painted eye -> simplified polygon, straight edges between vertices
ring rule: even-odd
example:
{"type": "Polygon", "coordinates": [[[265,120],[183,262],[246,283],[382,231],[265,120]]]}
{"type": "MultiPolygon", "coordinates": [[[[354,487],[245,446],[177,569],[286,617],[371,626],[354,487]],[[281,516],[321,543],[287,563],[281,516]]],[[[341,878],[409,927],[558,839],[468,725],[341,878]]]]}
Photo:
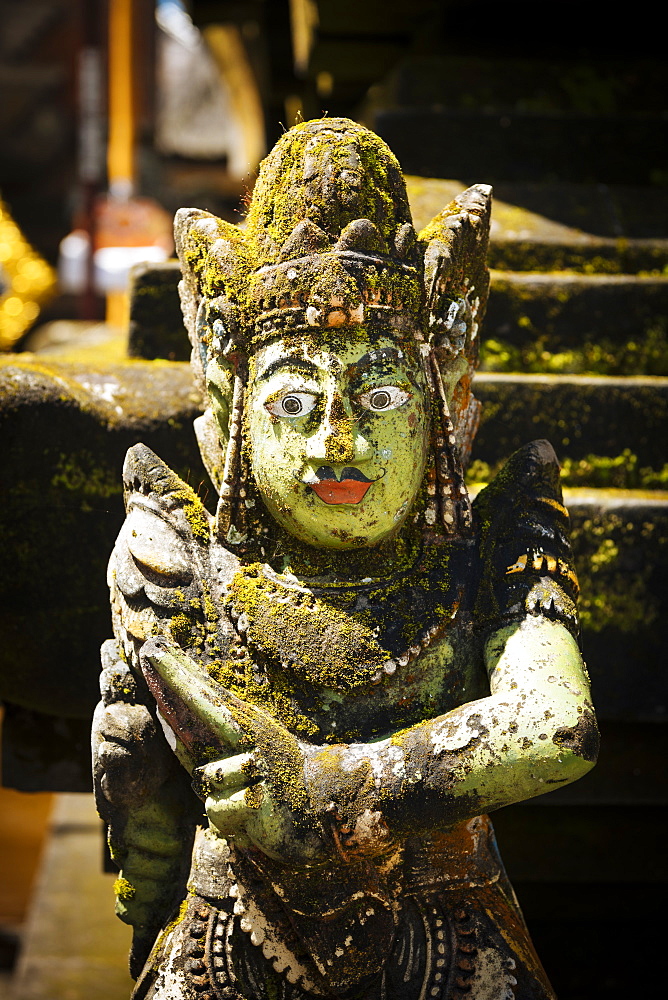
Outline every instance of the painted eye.
{"type": "Polygon", "coordinates": [[[363,394],[359,398],[361,403],[365,408],[375,412],[380,412],[397,408],[407,402],[411,397],[410,393],[396,386],[388,386],[377,387],[363,394]]]}
{"type": "Polygon", "coordinates": [[[315,396],[310,393],[298,392],[289,393],[279,398],[265,404],[270,413],[278,417],[285,417],[292,418],[302,416],[308,414],[315,406],[317,400],[315,396]]]}

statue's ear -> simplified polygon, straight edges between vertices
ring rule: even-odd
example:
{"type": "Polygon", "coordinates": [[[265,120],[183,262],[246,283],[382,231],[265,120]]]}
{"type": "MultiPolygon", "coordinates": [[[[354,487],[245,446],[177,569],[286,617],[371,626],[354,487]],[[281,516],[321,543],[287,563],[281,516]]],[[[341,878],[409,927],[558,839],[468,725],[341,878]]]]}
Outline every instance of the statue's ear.
{"type": "Polygon", "coordinates": [[[426,314],[427,337],[438,365],[462,463],[466,467],[479,418],[479,404],[472,394],[471,381],[477,362],[479,346],[479,331],[485,311],[489,288],[489,274],[486,261],[491,217],[492,188],[480,183],[467,189],[442,210],[418,236],[424,250],[424,270],[427,307],[426,314]]]}
{"type": "Polygon", "coordinates": [[[229,438],[229,424],[233,390],[233,374],[230,366],[215,359],[208,361],[206,372],[206,385],[211,409],[217,424],[219,437],[224,449],[229,438]]]}
{"type": "Polygon", "coordinates": [[[194,280],[201,294],[211,298],[229,292],[239,283],[246,268],[244,261],[245,257],[246,237],[238,227],[203,210],[192,208],[181,208],[175,214],[174,229],[175,245],[185,280],[194,280]]]}
{"type": "Polygon", "coordinates": [[[194,421],[194,427],[202,459],[208,474],[217,492],[222,487],[225,462],[225,456],[229,439],[230,416],[233,388],[233,376],[231,367],[212,358],[206,366],[206,388],[209,404],[203,414],[194,421]]]}

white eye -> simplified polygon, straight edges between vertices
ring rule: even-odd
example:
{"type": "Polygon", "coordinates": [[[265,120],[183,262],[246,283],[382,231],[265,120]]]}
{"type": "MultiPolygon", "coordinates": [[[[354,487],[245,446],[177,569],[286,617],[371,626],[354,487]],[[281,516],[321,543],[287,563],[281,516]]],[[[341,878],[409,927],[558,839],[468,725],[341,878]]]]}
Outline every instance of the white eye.
{"type": "Polygon", "coordinates": [[[411,397],[410,393],[396,386],[388,385],[377,387],[363,394],[359,398],[360,402],[365,408],[375,412],[380,412],[397,408],[407,402],[411,397]]]}
{"type": "Polygon", "coordinates": [[[265,404],[270,413],[278,417],[294,418],[306,415],[315,407],[317,401],[317,397],[310,393],[300,392],[291,392],[279,398],[265,404]]]}

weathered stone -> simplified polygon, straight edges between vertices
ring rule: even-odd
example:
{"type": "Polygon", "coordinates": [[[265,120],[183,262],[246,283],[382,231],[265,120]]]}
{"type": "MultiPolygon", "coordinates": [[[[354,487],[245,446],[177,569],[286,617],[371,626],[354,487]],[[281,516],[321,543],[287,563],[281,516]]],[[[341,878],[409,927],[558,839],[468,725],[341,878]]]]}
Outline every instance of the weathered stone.
{"type": "Polygon", "coordinates": [[[180,278],[180,269],[177,261],[169,261],[162,264],[144,264],[135,266],[131,271],[129,291],[130,297],[130,318],[128,352],[129,356],[148,359],[162,358],[174,361],[188,361],[190,356],[190,347],[182,319],[177,285],[180,278]]]}
{"type": "Polygon", "coordinates": [[[665,326],[665,317],[668,312],[668,278],[631,275],[602,275],[532,274],[495,272],[486,321],[486,337],[502,339],[519,346],[529,339],[543,338],[551,351],[580,347],[584,341],[596,342],[599,337],[616,344],[632,339],[640,341],[648,330],[665,326]]]}
{"type": "Polygon", "coordinates": [[[2,642],[0,656],[1,697],[15,704],[52,714],[88,719],[96,696],[95,667],[99,646],[108,629],[108,599],[104,580],[108,553],[124,517],[119,474],[126,450],[139,438],[149,440],[197,485],[205,480],[191,424],[201,405],[187,365],[139,362],[93,368],[43,362],[25,355],[0,359],[0,423],[3,493],[0,517],[4,556],[0,576],[2,642]]]}
{"type": "Polygon", "coordinates": [[[615,457],[628,449],[637,457],[638,466],[661,470],[665,461],[665,437],[668,414],[668,378],[609,378],[599,377],[478,373],[475,383],[475,391],[482,404],[481,425],[476,440],[474,458],[493,464],[507,457],[529,438],[545,437],[552,442],[560,461],[570,458],[576,460],[592,455],[615,457]]]}
{"type": "Polygon", "coordinates": [[[115,545],[109,572],[114,638],[102,646],[101,700],[94,714],[93,747],[96,799],[122,873],[116,883],[117,913],[135,928],[130,965],[146,998],[195,1000],[201,990],[258,997],[270,992],[374,996],[381,981],[450,1000],[463,984],[473,999],[517,991],[547,1000],[553,994],[534,958],[494,850],[487,811],[578,778],[595,763],[599,738],[577,640],[576,583],[556,459],[549,442],[537,439],[517,451],[472,508],[461,469],[474,435],[478,408],[470,389],[488,286],[485,262],[491,190],[479,184],[456,196],[416,239],[397,162],[377,136],[342,118],[296,125],[264,161],[242,230],[197,208],[178,212],[174,236],[183,271],[182,301],[195,378],[207,388],[208,406],[197,426],[202,455],[219,495],[214,518],[188,486],[143,444],[130,450],[123,470],[127,518],[115,545]],[[475,959],[450,959],[438,943],[476,930],[475,959]],[[225,937],[240,960],[209,963],[207,946],[225,937]],[[408,969],[396,940],[416,941],[408,969]]]}
{"type": "MultiPolygon", "coordinates": [[[[126,448],[141,435],[163,454],[173,455],[177,468],[194,470],[199,460],[188,422],[198,410],[187,367],[136,363],[96,373],[8,357],[3,364],[2,431],[6,484],[3,508],[3,534],[8,555],[3,586],[3,625],[6,662],[3,672],[3,697],[33,709],[87,716],[95,699],[94,666],[99,641],[105,636],[107,616],[104,571],[106,553],[122,521],[121,493],[117,475],[126,448]],[[44,564],[41,554],[55,545],[61,556],[44,564]],[[62,440],[79,442],[69,453],[63,451],[62,440]],[[114,399],[123,398],[123,417],[116,413],[114,399]],[[86,552],[86,559],[72,561],[72,551],[86,552]],[[67,670],[56,670],[55,663],[67,663],[67,670]],[[42,456],[35,470],[34,454],[42,456]]],[[[642,464],[661,464],[665,415],[665,386],[654,380],[631,383],[595,379],[513,378],[479,375],[476,392],[484,400],[483,424],[473,456],[495,464],[528,437],[545,433],[555,439],[562,458],[620,454],[627,446],[642,464]],[[624,408],[620,414],[614,407],[621,399],[624,408]]],[[[629,544],[659,512],[652,507],[638,508],[623,515],[634,527],[629,544]]],[[[602,687],[600,695],[604,705],[609,691],[618,706],[631,694],[632,672],[622,686],[602,687]]],[[[617,640],[613,633],[599,656],[589,655],[592,670],[602,669],[617,640]]],[[[642,566],[657,567],[656,548],[645,546],[642,566]]],[[[597,634],[599,649],[613,623],[609,622],[597,634]]],[[[191,481],[201,482],[205,475],[199,470],[191,481]]],[[[603,602],[604,586],[599,586],[597,601],[603,602]]]]}
{"type": "Polygon", "coordinates": [[[496,269],[508,271],[556,272],[563,271],[581,272],[585,274],[636,274],[640,272],[651,275],[664,274],[668,258],[668,248],[666,239],[627,239],[623,237],[604,238],[566,232],[552,237],[539,233],[535,235],[524,235],[525,230],[522,226],[516,235],[499,235],[490,242],[490,265],[496,269]]]}
{"type": "Polygon", "coordinates": [[[668,618],[668,494],[644,494],[621,491],[585,491],[567,491],[566,499],[571,517],[574,558],[581,586],[580,607],[584,654],[591,673],[593,690],[601,717],[609,719],[635,719],[664,724],[668,719],[668,691],[664,672],[656,667],[661,663],[668,636],[666,629],[668,618]]]}
{"type": "MultiPolygon", "coordinates": [[[[640,189],[610,186],[560,183],[536,184],[501,182],[495,185],[489,256],[490,266],[501,270],[538,272],[567,270],[586,273],[634,274],[640,272],[663,273],[668,259],[668,242],[662,222],[668,210],[668,200],[661,188],[648,193],[640,189]]],[[[433,178],[408,176],[407,188],[417,231],[427,224],[443,203],[454,196],[459,185],[456,181],[433,178]]]]}
{"type": "MultiPolygon", "coordinates": [[[[491,291],[483,337],[483,369],[550,371],[599,371],[612,374],[665,374],[668,369],[668,350],[665,345],[665,316],[668,311],[668,278],[627,275],[590,275],[534,274],[496,272],[492,274],[491,291]],[[504,348],[510,355],[502,359],[504,348]]],[[[177,289],[180,273],[177,262],[168,262],[161,266],[143,265],[132,296],[130,350],[135,357],[185,359],[190,351],[181,315],[177,289]]],[[[511,238],[499,223],[505,235],[492,244],[500,254],[510,253],[515,265],[530,268],[534,262],[528,249],[544,246],[558,248],[562,243],[542,243],[511,238]]],[[[569,264],[604,268],[605,259],[613,270],[630,262],[617,256],[618,242],[614,242],[615,252],[611,257],[604,248],[596,244],[595,254],[604,254],[599,261],[588,253],[592,249],[584,237],[584,249],[570,246],[574,256],[569,264]]],[[[648,245],[644,263],[663,267],[668,254],[662,244],[648,245]]],[[[444,193],[457,186],[456,182],[427,182],[443,184],[444,193]]]]}

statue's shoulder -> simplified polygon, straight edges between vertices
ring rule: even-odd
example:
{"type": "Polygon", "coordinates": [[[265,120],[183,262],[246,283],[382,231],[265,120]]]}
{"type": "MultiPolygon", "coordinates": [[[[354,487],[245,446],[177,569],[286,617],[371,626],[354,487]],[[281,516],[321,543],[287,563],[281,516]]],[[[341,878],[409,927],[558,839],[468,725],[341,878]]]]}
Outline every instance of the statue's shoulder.
{"type": "Polygon", "coordinates": [[[123,631],[140,641],[158,633],[167,634],[185,648],[226,628],[221,606],[223,590],[237,568],[237,557],[216,543],[213,529],[214,519],[195,492],[148,447],[139,443],[128,451],[123,470],[126,517],[110,559],[108,576],[115,622],[123,631]]]}
{"type": "Polygon", "coordinates": [[[578,633],[576,602],[579,588],[573,564],[569,538],[569,513],[563,501],[557,456],[547,440],[538,440],[529,443],[514,453],[492,482],[478,494],[473,504],[474,518],[479,536],[481,577],[476,610],[479,620],[515,619],[535,613],[562,621],[574,634],[578,633]]]}

